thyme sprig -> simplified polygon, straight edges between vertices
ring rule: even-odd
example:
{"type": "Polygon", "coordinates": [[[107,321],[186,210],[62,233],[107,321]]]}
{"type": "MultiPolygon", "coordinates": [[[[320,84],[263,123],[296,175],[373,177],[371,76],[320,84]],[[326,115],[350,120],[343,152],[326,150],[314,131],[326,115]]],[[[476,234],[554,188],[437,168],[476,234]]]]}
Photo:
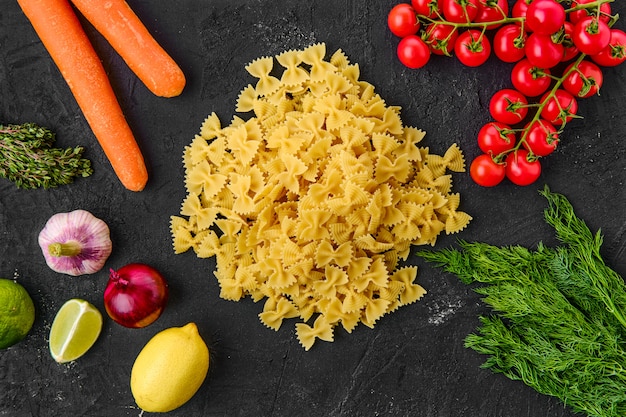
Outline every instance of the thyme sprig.
{"type": "Polygon", "coordinates": [[[77,177],[87,177],[93,173],[90,161],[82,157],[84,149],[80,146],[65,149],[53,147],[55,140],[55,134],[50,130],[32,123],[0,125],[0,176],[12,181],[18,188],[28,189],[43,188],[47,189],[71,183],[77,177]]]}
{"type": "Polygon", "coordinates": [[[577,217],[570,202],[562,195],[550,192],[547,187],[540,192],[549,202],[544,214],[546,222],[554,228],[561,245],[552,249],[540,243],[534,251],[521,246],[498,247],[481,242],[459,241],[460,248],[450,248],[437,251],[420,251],[417,255],[459,277],[466,284],[476,284],[474,290],[492,310],[493,314],[479,317],[481,324],[476,332],[465,337],[465,346],[488,356],[482,367],[516,380],[520,380],[540,393],[557,397],[574,411],[597,417],[626,416],[626,287],[621,276],[605,264],[600,252],[602,237],[601,232],[592,233],[583,220],[577,217]]]}

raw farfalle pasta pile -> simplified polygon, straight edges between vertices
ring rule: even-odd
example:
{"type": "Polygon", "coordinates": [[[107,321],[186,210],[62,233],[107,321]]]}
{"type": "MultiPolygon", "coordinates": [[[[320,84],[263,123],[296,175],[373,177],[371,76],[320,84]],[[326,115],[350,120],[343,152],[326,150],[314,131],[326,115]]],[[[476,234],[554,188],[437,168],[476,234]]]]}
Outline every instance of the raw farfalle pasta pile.
{"type": "Polygon", "coordinates": [[[284,319],[300,318],[295,328],[299,342],[308,351],[317,339],[333,341],[335,327],[340,324],[349,334],[360,322],[371,328],[385,314],[421,298],[426,291],[415,282],[417,267],[397,265],[409,255],[411,245],[434,244],[440,232],[453,233],[462,230],[472,218],[458,209],[461,197],[453,192],[450,171],[460,172],[466,169],[463,154],[454,144],[442,156],[429,153],[428,148],[418,146],[425,132],[402,124],[398,107],[387,106],[371,84],[359,80],[359,69],[338,49],[327,62],[325,44],[316,44],[301,50],[289,50],[275,57],[258,58],[245,69],[259,81],[246,87],[238,97],[236,112],[254,113],[248,120],[235,116],[225,128],[213,112],[204,122],[201,131],[184,151],[185,183],[188,194],[182,204],[180,216],[171,216],[171,231],[176,254],[193,249],[199,258],[216,257],[216,275],[223,299],[238,300],[248,295],[255,301],[266,300],[259,319],[270,329],[278,330],[284,319]],[[282,67],[282,75],[276,75],[276,61],[282,67]]]}

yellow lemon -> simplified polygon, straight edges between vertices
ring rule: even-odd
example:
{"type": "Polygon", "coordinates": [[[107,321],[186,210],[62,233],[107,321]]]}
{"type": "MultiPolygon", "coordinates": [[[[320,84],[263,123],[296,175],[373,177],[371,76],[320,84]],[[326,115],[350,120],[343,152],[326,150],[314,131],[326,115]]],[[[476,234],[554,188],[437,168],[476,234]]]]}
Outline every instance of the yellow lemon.
{"type": "Polygon", "coordinates": [[[71,361],[77,359],[85,354],[93,345],[96,341],[102,328],[103,320],[101,313],[97,308],[85,300],[79,299],[70,299],[60,308],[55,317],[50,331],[49,344],[51,354],[55,361],[62,363],[71,361]]]}
{"type": "Polygon", "coordinates": [[[35,316],[35,309],[34,304],[30,296],[24,287],[12,280],[6,279],[0,279],[0,350],[9,347],[22,340],[30,330],[34,322],[35,316]]]}
{"type": "Polygon", "coordinates": [[[130,383],[132,393],[138,406],[146,412],[168,412],[181,406],[193,397],[204,381],[209,367],[209,350],[199,333],[195,323],[189,323],[182,327],[174,327],[166,329],[158,333],[146,344],[137,357],[132,367],[130,383]]]}

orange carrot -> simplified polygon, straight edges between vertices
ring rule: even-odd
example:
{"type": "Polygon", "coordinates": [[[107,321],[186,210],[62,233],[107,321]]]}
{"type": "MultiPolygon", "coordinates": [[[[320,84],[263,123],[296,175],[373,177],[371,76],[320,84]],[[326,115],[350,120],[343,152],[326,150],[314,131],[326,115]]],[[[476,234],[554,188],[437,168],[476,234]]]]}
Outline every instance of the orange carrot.
{"type": "Polygon", "coordinates": [[[167,97],[173,97],[181,94],[186,82],[183,72],[175,62],[155,40],[134,12],[124,0],[71,0],[84,17],[101,33],[148,89],[158,96],[167,97]]]}
{"type": "Polygon", "coordinates": [[[121,182],[128,190],[139,191],[145,187],[148,177],[144,159],[131,130],[127,123],[101,62],[81,25],[68,0],[17,0],[20,6],[63,76],[93,132],[121,182]]]}

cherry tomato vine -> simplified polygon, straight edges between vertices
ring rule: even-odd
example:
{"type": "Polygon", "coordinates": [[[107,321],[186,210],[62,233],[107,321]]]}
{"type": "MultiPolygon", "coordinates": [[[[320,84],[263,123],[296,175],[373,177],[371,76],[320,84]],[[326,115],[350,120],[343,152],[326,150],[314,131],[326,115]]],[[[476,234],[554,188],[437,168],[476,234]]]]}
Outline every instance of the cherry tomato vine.
{"type": "Polygon", "coordinates": [[[433,55],[454,56],[463,64],[470,67],[480,67],[493,55],[503,62],[514,64],[511,74],[512,87],[499,90],[493,94],[489,104],[489,113],[494,120],[484,125],[478,133],[477,141],[482,153],[470,164],[470,175],[477,184],[487,187],[497,186],[507,177],[514,184],[523,186],[531,184],[538,179],[541,173],[540,159],[549,155],[556,149],[566,125],[578,115],[578,100],[598,94],[603,82],[602,67],[616,66],[626,61],[626,33],[613,27],[619,16],[612,13],[611,4],[614,0],[515,0],[510,7],[508,0],[411,0],[410,4],[401,3],[392,8],[388,15],[388,27],[393,34],[401,38],[396,51],[400,60],[408,68],[416,69],[425,66],[433,55]]]}

